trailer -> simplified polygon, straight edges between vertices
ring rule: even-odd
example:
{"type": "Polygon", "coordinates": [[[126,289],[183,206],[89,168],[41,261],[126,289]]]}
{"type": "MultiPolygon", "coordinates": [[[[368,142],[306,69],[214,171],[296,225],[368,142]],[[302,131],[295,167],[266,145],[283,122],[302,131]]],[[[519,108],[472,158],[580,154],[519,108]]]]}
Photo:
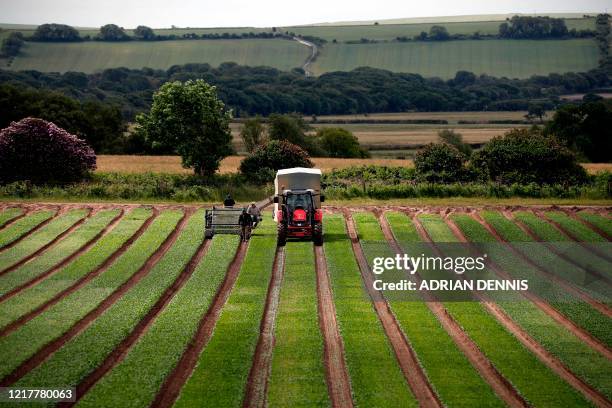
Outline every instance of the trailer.
{"type": "Polygon", "coordinates": [[[319,169],[301,168],[290,168],[278,170],[275,180],[274,211],[274,219],[277,223],[277,242],[278,246],[284,246],[288,238],[295,238],[310,239],[319,247],[323,242],[323,215],[320,204],[325,201],[321,191],[321,180],[322,174],[319,169]]]}
{"type": "MultiPolygon", "coordinates": [[[[246,208],[213,207],[212,209],[207,209],[205,212],[205,239],[212,239],[215,234],[234,234],[239,235],[245,240],[250,238],[250,233],[248,237],[242,237],[242,229],[239,220],[242,213],[246,208]]],[[[258,220],[253,220],[254,225],[256,225],[262,220],[260,216],[258,220]]],[[[255,226],[252,227],[254,230],[255,226]]]]}

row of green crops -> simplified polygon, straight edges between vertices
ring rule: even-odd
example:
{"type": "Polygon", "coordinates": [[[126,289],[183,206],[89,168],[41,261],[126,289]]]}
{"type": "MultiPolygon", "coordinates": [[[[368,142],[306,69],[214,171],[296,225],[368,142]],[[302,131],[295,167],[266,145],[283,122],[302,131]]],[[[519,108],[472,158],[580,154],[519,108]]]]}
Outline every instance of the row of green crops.
{"type": "Polygon", "coordinates": [[[14,207],[12,208],[8,208],[0,212],[0,228],[1,228],[6,224],[15,218],[23,214],[24,210],[20,208],[16,208],[14,207]]]}
{"type": "MultiPolygon", "coordinates": [[[[503,404],[458,348],[449,335],[442,327],[440,323],[424,302],[416,300],[396,299],[389,297],[389,302],[394,313],[408,340],[417,355],[425,373],[443,403],[450,406],[472,406],[476,405],[503,406],[503,404]]],[[[377,219],[370,213],[359,213],[354,215],[359,232],[363,249],[368,260],[371,265],[374,257],[391,257],[395,255],[387,243],[377,219]]],[[[401,220],[402,215],[390,215],[390,221],[396,229],[401,229],[411,237],[415,236],[413,231],[402,229],[408,225],[401,220]]]]}
{"type": "MultiPolygon", "coordinates": [[[[561,379],[525,348],[522,344],[488,313],[479,302],[445,302],[446,308],[502,375],[512,383],[518,391],[527,401],[535,406],[586,406],[590,405],[579,393],[561,379]]],[[[419,215],[421,223],[434,242],[459,242],[440,215],[419,215]]]]}
{"type": "Polygon", "coordinates": [[[564,229],[568,231],[575,236],[581,241],[588,242],[607,242],[607,240],[603,237],[577,220],[570,217],[568,215],[558,211],[548,211],[544,213],[546,217],[560,225],[564,229]]]}
{"type": "MultiPolygon", "coordinates": [[[[65,385],[75,386],[100,365],[105,359],[119,344],[134,329],[165,291],[171,285],[184,269],[203,241],[204,220],[203,211],[198,211],[187,220],[184,228],[172,246],[153,267],[150,272],[98,318],[86,329],[67,343],[40,366],[30,372],[17,383],[23,386],[43,385],[47,387],[65,385]]],[[[168,215],[173,218],[175,223],[183,214],[178,211],[168,211],[168,215]]],[[[119,402],[108,395],[109,400],[103,399],[106,406],[111,406],[119,402]]],[[[134,399],[128,398],[121,405],[134,404],[138,406],[134,399]]]]}
{"type": "Polygon", "coordinates": [[[578,216],[589,223],[600,229],[609,235],[612,235],[612,219],[596,214],[584,211],[578,213],[578,216]]]}
{"type": "Polygon", "coordinates": [[[56,211],[47,210],[42,211],[38,211],[16,221],[1,231],[0,232],[0,249],[8,245],[17,240],[29,232],[37,226],[55,215],[56,211]]]}
{"type": "Polygon", "coordinates": [[[342,215],[330,215],[325,218],[325,241],[324,246],[340,332],[343,339],[346,362],[351,383],[355,405],[366,407],[392,407],[417,405],[405,380],[393,352],[362,283],[359,267],[354,256],[350,255],[352,251],[350,240],[345,231],[344,221],[342,215]]]}
{"type": "Polygon", "coordinates": [[[80,209],[72,210],[58,217],[37,231],[22,240],[15,245],[0,254],[0,270],[10,267],[43,247],[86,216],[88,210],[80,209]]]}
{"type": "MultiPolygon", "coordinates": [[[[509,316],[550,352],[568,366],[575,373],[588,383],[608,397],[612,397],[612,379],[609,374],[612,369],[612,362],[587,345],[547,315],[533,303],[517,300],[498,303],[509,316]]],[[[481,241],[494,239],[477,221],[466,215],[457,215],[452,218],[472,241],[481,241]]],[[[492,212],[483,212],[484,219],[491,222],[502,236],[506,230],[512,230],[515,225],[500,214],[492,212]]],[[[503,257],[505,262],[500,262],[500,266],[511,273],[514,269],[510,270],[510,266],[514,264],[516,268],[523,268],[523,272],[530,267],[510,253],[500,253],[494,254],[496,261],[503,257]]],[[[554,259],[549,262],[554,268],[558,263],[554,259]]],[[[530,279],[530,285],[538,278],[530,279]]],[[[600,312],[592,310],[591,314],[600,312]]],[[[575,298],[572,303],[579,302],[575,298]]],[[[608,321],[608,331],[611,328],[608,321]]],[[[552,305],[558,306],[558,302],[552,305]]],[[[592,319],[598,321],[602,319],[592,319]]]]}
{"type": "Polygon", "coordinates": [[[267,290],[271,275],[276,247],[276,227],[271,220],[267,219],[259,225],[250,241],[248,250],[231,294],[228,299],[217,323],[212,337],[199,357],[199,361],[192,375],[183,388],[174,407],[215,406],[240,406],[243,398],[252,360],[260,332],[260,321],[265,307],[267,290]]]}
{"type": "Polygon", "coordinates": [[[5,293],[27,282],[50,269],[58,263],[75,252],[98,234],[119,214],[119,210],[99,211],[81,225],[72,233],[44,253],[33,260],[13,271],[0,277],[0,295],[5,293]]]}
{"type": "Polygon", "coordinates": [[[268,403],[274,407],[294,407],[300,405],[312,407],[319,406],[329,406],[329,402],[323,360],[323,342],[318,323],[316,277],[312,242],[293,242],[286,246],[285,271],[281,291],[275,333],[275,343],[268,392],[268,403]]]}
{"type": "Polygon", "coordinates": [[[95,407],[115,405],[144,407],[151,404],[163,381],[175,366],[195,333],[202,317],[208,309],[234,255],[231,249],[237,247],[238,239],[234,236],[216,236],[206,254],[182,289],[174,297],[148,330],[139,340],[118,366],[100,380],[80,402],[78,406],[91,406],[95,407]]]}
{"type": "MultiPolygon", "coordinates": [[[[62,334],[96,307],[107,297],[131,277],[146,261],[162,243],[175,227],[181,214],[175,211],[164,211],[151,224],[145,233],[121,256],[105,271],[77,291],[64,298],[41,314],[0,340],[0,376],[4,376],[32,355],[43,345],[62,334]]],[[[75,359],[76,363],[87,364],[87,362],[75,359]]],[[[103,337],[99,337],[94,344],[100,341],[104,341],[103,337]]]]}
{"type": "Polygon", "coordinates": [[[0,327],[3,327],[22,316],[47,302],[55,296],[72,285],[91,272],[97,269],[100,265],[123,245],[143,224],[147,218],[151,216],[151,211],[141,208],[137,208],[124,216],[120,222],[107,234],[103,237],[83,255],[74,260],[52,276],[34,286],[24,290],[17,296],[11,298],[0,304],[0,327]]]}

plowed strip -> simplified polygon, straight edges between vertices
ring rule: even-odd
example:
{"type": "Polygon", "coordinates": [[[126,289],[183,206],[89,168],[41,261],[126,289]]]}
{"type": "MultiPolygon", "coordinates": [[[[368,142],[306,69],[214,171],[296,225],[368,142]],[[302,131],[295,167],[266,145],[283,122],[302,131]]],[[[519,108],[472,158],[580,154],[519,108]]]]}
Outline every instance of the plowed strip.
{"type": "MultiPolygon", "coordinates": [[[[589,333],[577,325],[540,297],[528,291],[523,291],[521,294],[554,320],[565,328],[592,348],[607,358],[612,360],[612,351],[589,333]]],[[[466,238],[456,224],[452,220],[445,218],[446,223],[461,242],[468,242],[466,238]]],[[[501,278],[510,280],[513,278],[501,268],[493,262],[488,262],[491,269],[501,278]]]]}
{"type": "Polygon", "coordinates": [[[348,232],[350,237],[354,254],[360,269],[363,281],[370,296],[380,321],[391,344],[401,369],[413,393],[421,406],[436,407],[442,407],[443,405],[433,390],[419,363],[413,350],[407,340],[389,307],[387,302],[374,292],[372,274],[367,260],[360,245],[353,219],[349,211],[345,209],[344,214],[348,232]]]}
{"type": "Polygon", "coordinates": [[[121,209],[118,215],[114,217],[108,225],[95,236],[85,243],[76,251],[53,266],[48,270],[42,273],[31,280],[7,292],[0,297],[0,303],[1,303],[12,297],[22,291],[35,285],[60,270],[87,251],[102,237],[112,230],[119,222],[124,214],[124,210],[121,209]]]}
{"type": "Polygon", "coordinates": [[[144,277],[146,276],[153,267],[163,256],[175,242],[188,220],[188,215],[186,209],[181,219],[173,231],[160,246],[142,266],[125,282],[99,304],[96,308],[91,311],[62,335],[48,343],[18,367],[10,374],[0,381],[0,386],[9,386],[21,378],[31,370],[39,365],[68,341],[77,335],[85,329],[98,317],[103,313],[144,277]]]}
{"type": "Polygon", "coordinates": [[[281,288],[284,271],[284,260],[285,258],[284,247],[278,247],[276,251],[271,279],[268,290],[264,315],[261,323],[260,334],[254,356],[253,362],[247,383],[243,407],[255,407],[262,408],[266,406],[267,402],[267,398],[268,380],[271,368],[271,363],[275,341],[274,333],[275,327],[275,322],[278,309],[281,288]]]}
{"type": "MultiPolygon", "coordinates": [[[[612,403],[606,399],[607,398],[578,377],[558,359],[550,353],[507,315],[496,303],[480,298],[480,302],[490,314],[529,350],[535,355],[548,367],[597,406],[612,408],[612,403]]],[[[465,237],[453,222],[451,228],[455,227],[454,233],[461,242],[466,242],[465,237]]],[[[439,249],[425,232],[428,241],[433,243],[434,248],[439,251],[439,249]]]]}
{"type": "Polygon", "coordinates": [[[24,208],[20,208],[22,209],[22,213],[10,219],[0,226],[0,231],[1,231],[20,219],[24,217],[30,213],[29,209],[24,208]]]}
{"type": "Polygon", "coordinates": [[[596,248],[595,249],[592,245],[588,245],[584,242],[579,239],[574,233],[570,231],[562,225],[557,222],[549,217],[547,217],[544,213],[540,211],[534,212],[541,218],[547,221],[563,234],[583,247],[589,251],[606,260],[612,263],[612,257],[596,248]]]}
{"type": "Polygon", "coordinates": [[[209,309],[202,319],[194,337],[175,368],[165,381],[151,406],[152,407],[171,407],[178,396],[181,389],[196,365],[199,355],[210,339],[221,311],[227,300],[239,274],[241,266],[247,251],[248,244],[242,241],[228,269],[226,276],[213,301],[209,309]]]}
{"type": "Polygon", "coordinates": [[[335,307],[328,274],[323,247],[319,246],[314,246],[314,250],[316,265],[319,324],[324,340],[324,355],[328,390],[333,407],[353,407],[351,388],[348,373],[344,356],[344,345],[338,327],[335,307]]]}
{"type": "Polygon", "coordinates": [[[163,310],[176,294],[189,279],[209,248],[211,241],[206,239],[200,246],[189,262],[171,286],[167,288],[155,304],[133,330],[115,349],[112,353],[108,355],[104,362],[79,383],[76,388],[76,401],[59,404],[58,407],[71,407],[100,379],[115,366],[120,363],[131,348],[148,329],[156,318],[163,310]]]}
{"type": "Polygon", "coordinates": [[[1,276],[17,269],[31,260],[40,255],[57,243],[73,232],[84,223],[87,219],[93,215],[93,210],[90,208],[88,208],[88,212],[86,216],[80,219],[76,222],[70,227],[58,235],[50,241],[29,255],[23,258],[17,262],[10,266],[0,271],[0,276],[1,276]]]}
{"type": "Polygon", "coordinates": [[[602,229],[583,218],[579,216],[574,212],[569,211],[571,212],[566,212],[567,215],[578,221],[598,234],[604,237],[607,241],[612,241],[612,236],[602,229]]]}
{"type": "MultiPolygon", "coordinates": [[[[449,313],[441,302],[437,301],[432,297],[425,298],[428,307],[437,318],[458,347],[468,359],[472,365],[487,382],[499,397],[511,407],[528,407],[529,405],[512,385],[495,367],[482,352],[469,336],[454,319],[449,313]]],[[[378,218],[383,232],[387,241],[397,254],[403,255],[404,252],[393,234],[387,221],[381,213],[378,218]]],[[[422,240],[431,244],[431,239],[420,222],[416,217],[412,217],[415,226],[422,240]]],[[[415,274],[416,279],[420,281],[420,276],[415,274]]]]}
{"type": "Polygon", "coordinates": [[[48,301],[4,327],[0,331],[0,337],[6,336],[45,311],[63,299],[76,291],[82,287],[109,268],[117,259],[125,253],[128,249],[148,228],[158,214],[158,209],[152,208],[152,214],[129,239],[122,244],[120,248],[107,259],[98,267],[81,278],[71,286],[61,291],[48,301]]]}
{"type": "MultiPolygon", "coordinates": [[[[56,211],[54,215],[43,221],[37,225],[33,228],[26,232],[18,238],[4,246],[0,247],[0,253],[11,248],[15,246],[24,239],[36,232],[45,226],[58,217],[62,213],[61,208],[58,207],[54,209],[56,211]]],[[[10,224],[17,220],[14,220],[4,226],[5,228],[10,224]]],[[[29,211],[27,215],[31,214],[29,211]]]]}
{"type": "MultiPolygon", "coordinates": [[[[541,266],[528,257],[524,252],[520,251],[508,243],[507,248],[515,254],[548,278],[556,283],[570,293],[592,306],[592,307],[608,317],[612,318],[612,309],[605,304],[593,298],[588,294],[571,284],[560,278],[556,275],[541,266]]],[[[499,233],[478,214],[474,213],[469,214],[477,221],[492,235],[500,242],[509,243],[499,233]]]]}

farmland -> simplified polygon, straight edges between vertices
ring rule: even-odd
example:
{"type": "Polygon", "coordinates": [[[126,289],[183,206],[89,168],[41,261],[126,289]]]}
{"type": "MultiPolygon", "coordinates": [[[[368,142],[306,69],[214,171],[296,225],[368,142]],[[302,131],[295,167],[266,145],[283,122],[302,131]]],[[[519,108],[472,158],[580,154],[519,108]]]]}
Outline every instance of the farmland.
{"type": "MultiPolygon", "coordinates": [[[[78,406],[331,406],[541,406],[608,406],[612,403],[611,318],[608,277],[597,287],[579,288],[574,277],[586,271],[609,272],[610,213],[602,208],[458,207],[325,207],[325,243],[315,250],[311,242],[289,242],[285,248],[276,248],[275,225],[267,213],[249,243],[239,243],[237,237],[220,235],[205,241],[203,210],[195,206],[84,205],[0,204],[0,296],[0,386],[75,386],[78,406]],[[415,294],[408,300],[372,289],[374,258],[394,256],[418,248],[427,254],[444,254],[450,242],[497,243],[490,250],[495,259],[484,272],[487,276],[527,276],[534,286],[548,281],[548,291],[559,296],[544,299],[527,290],[496,301],[448,301],[415,294]],[[503,245],[535,241],[577,243],[574,250],[583,252],[573,264],[562,254],[551,250],[539,255],[503,245]],[[579,259],[593,259],[587,268],[579,259]]],[[[426,271],[409,279],[421,280],[426,271]]]]}

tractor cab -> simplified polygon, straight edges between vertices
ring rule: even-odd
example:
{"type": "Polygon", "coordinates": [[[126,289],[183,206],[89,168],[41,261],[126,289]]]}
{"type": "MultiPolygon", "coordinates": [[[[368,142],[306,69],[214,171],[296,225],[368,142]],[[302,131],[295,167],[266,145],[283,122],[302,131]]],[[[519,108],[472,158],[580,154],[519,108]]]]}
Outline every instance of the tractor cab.
{"type": "Polygon", "coordinates": [[[309,225],[312,221],[312,218],[314,206],[313,196],[314,192],[312,190],[296,191],[285,190],[279,198],[280,207],[283,212],[283,216],[287,219],[288,223],[292,226],[300,227],[309,225]]]}

